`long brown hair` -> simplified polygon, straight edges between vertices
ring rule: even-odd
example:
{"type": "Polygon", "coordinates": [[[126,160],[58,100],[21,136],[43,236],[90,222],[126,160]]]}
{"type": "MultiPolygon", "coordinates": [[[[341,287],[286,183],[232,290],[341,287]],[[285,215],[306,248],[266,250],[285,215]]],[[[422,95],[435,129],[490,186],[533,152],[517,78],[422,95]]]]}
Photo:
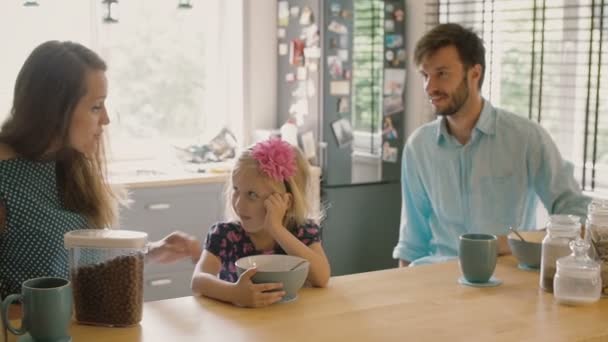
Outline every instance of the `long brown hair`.
{"type": "Polygon", "coordinates": [[[3,124],[0,133],[0,141],[10,146],[18,156],[30,160],[56,160],[57,164],[56,178],[64,208],[85,215],[92,226],[98,228],[109,226],[117,221],[117,202],[122,199],[122,193],[111,189],[106,178],[106,163],[103,139],[100,139],[97,151],[92,155],[87,156],[69,147],[69,127],[77,104],[87,92],[85,78],[88,71],[106,71],[106,63],[94,52],[81,44],[70,42],[48,41],[35,48],[26,60],[19,73],[15,84],[13,102],[9,117],[3,124]],[[49,154],[49,150],[59,142],[59,148],[49,154]]]}

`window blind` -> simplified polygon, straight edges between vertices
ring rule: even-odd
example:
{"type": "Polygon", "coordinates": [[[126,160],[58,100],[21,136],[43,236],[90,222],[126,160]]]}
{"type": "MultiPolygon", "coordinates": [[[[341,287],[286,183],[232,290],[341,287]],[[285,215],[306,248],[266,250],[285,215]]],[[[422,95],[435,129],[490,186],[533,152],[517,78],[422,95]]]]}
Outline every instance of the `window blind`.
{"type": "Polygon", "coordinates": [[[426,22],[429,29],[439,23],[454,22],[473,29],[484,41],[486,48],[486,71],[482,94],[495,105],[539,122],[550,133],[564,157],[575,165],[575,176],[586,191],[608,192],[608,0],[427,0],[426,22]]]}

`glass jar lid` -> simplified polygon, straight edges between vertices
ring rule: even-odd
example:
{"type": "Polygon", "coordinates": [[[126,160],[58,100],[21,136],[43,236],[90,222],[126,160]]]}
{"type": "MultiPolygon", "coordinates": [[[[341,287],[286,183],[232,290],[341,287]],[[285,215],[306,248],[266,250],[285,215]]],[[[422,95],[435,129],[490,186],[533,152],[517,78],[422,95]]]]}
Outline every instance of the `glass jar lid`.
{"type": "Polygon", "coordinates": [[[580,217],[573,215],[551,215],[548,222],[547,227],[548,231],[552,233],[556,233],[572,235],[579,234],[581,225],[580,221],[580,217]]]}
{"type": "Polygon", "coordinates": [[[588,253],[590,246],[588,242],[580,238],[578,238],[569,243],[570,249],[572,250],[572,254],[558,259],[556,263],[557,269],[557,273],[562,276],[574,278],[589,278],[598,276],[600,271],[600,265],[589,257],[588,253]]]}
{"type": "Polygon", "coordinates": [[[597,225],[604,226],[608,226],[608,200],[595,199],[588,205],[588,222],[597,225]]]}
{"type": "Polygon", "coordinates": [[[64,235],[64,244],[65,248],[81,247],[98,248],[131,248],[138,249],[143,248],[146,246],[148,234],[144,232],[113,229],[83,229],[69,232],[64,235]]]}

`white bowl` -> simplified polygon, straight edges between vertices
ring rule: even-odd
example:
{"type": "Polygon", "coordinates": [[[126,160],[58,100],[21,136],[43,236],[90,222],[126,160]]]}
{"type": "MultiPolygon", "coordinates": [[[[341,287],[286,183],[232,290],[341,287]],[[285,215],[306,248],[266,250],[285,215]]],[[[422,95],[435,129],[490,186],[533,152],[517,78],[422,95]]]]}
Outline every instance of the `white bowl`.
{"type": "Polygon", "coordinates": [[[257,284],[266,283],[282,283],[286,294],[282,301],[287,301],[297,298],[297,293],[307,279],[310,263],[305,259],[299,257],[287,255],[256,255],[239,259],[235,262],[238,276],[239,276],[248,269],[253,267],[257,267],[257,273],[252,277],[252,281],[257,284]],[[291,270],[294,267],[299,264],[295,269],[291,270]]]}

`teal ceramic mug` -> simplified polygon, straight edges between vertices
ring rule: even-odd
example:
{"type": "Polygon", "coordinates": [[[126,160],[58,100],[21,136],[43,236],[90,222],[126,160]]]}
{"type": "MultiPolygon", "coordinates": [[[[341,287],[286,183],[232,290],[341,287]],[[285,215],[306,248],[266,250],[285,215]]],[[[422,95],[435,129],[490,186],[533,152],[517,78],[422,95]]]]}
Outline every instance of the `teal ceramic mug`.
{"type": "Polygon", "coordinates": [[[16,335],[23,335],[27,333],[33,341],[70,341],[69,328],[72,316],[72,291],[70,282],[64,278],[45,277],[27,280],[22,285],[22,290],[21,294],[13,294],[6,297],[2,303],[2,318],[4,326],[11,332],[16,335]],[[18,300],[22,302],[22,308],[23,314],[21,327],[17,328],[11,325],[8,319],[8,314],[9,306],[14,302],[18,300]]]}
{"type": "Polygon", "coordinates": [[[463,277],[469,282],[474,283],[483,283],[488,282],[495,270],[497,259],[497,236],[490,234],[483,234],[473,233],[471,234],[464,234],[460,236],[459,251],[459,262],[463,277]]]}

